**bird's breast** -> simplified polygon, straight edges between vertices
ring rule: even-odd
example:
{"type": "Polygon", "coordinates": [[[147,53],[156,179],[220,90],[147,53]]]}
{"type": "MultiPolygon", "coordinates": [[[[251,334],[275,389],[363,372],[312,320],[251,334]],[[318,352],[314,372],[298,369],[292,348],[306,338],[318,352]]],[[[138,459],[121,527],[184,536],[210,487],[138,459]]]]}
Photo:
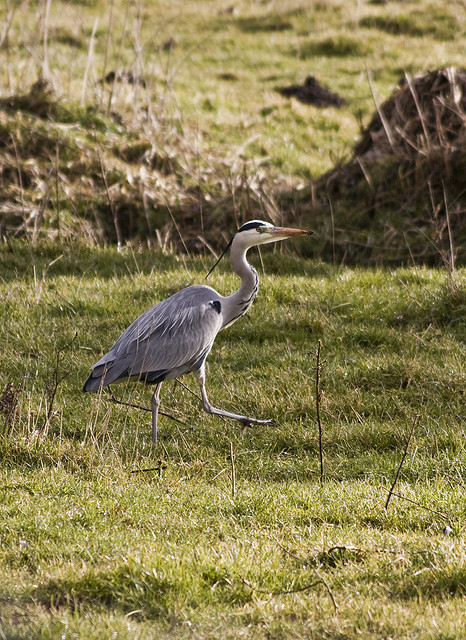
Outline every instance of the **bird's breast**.
{"type": "Polygon", "coordinates": [[[235,301],[234,305],[227,309],[223,305],[223,312],[224,322],[222,326],[222,329],[227,327],[234,323],[238,319],[246,313],[252,305],[257,294],[257,290],[247,299],[239,300],[235,301]]]}

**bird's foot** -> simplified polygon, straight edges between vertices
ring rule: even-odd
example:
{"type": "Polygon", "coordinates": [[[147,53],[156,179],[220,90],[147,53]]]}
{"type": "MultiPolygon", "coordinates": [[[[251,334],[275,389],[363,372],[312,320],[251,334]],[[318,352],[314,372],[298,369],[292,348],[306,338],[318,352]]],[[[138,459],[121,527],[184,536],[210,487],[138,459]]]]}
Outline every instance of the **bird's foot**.
{"type": "Polygon", "coordinates": [[[255,425],[262,425],[279,426],[274,420],[270,419],[257,419],[245,416],[238,420],[241,424],[243,432],[247,427],[255,425]]]}

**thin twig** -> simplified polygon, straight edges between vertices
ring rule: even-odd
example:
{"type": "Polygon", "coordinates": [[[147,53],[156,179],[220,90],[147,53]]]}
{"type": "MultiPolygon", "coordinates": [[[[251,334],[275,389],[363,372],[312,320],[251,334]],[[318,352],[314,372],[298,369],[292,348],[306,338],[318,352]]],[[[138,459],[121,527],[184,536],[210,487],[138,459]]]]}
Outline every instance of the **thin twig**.
{"type": "Polygon", "coordinates": [[[212,246],[202,235],[198,235],[197,238],[210,252],[214,257],[214,259],[218,259],[218,255],[217,253],[212,246]]]}
{"type": "Polygon", "coordinates": [[[60,219],[60,212],[59,189],[59,137],[57,131],[56,142],[56,156],[55,160],[56,164],[55,169],[55,177],[56,199],[56,215],[57,233],[59,239],[61,234],[60,219]]]}
{"type": "MultiPolygon", "coordinates": [[[[196,398],[201,402],[202,402],[202,398],[179,379],[177,377],[176,382],[180,385],[192,395],[196,398]]],[[[223,416],[219,415],[218,418],[224,422],[227,422],[227,419],[223,416]]]]}
{"type": "Polygon", "coordinates": [[[230,452],[231,474],[231,487],[232,499],[234,500],[236,496],[236,477],[235,462],[235,458],[233,444],[230,440],[230,452]]]}
{"type": "Polygon", "coordinates": [[[430,148],[430,139],[421,108],[417,95],[415,91],[409,74],[405,72],[405,78],[414,101],[419,117],[424,134],[426,142],[427,148],[430,148]]]}
{"type": "Polygon", "coordinates": [[[242,582],[252,591],[263,594],[267,594],[273,596],[283,595],[297,593],[305,591],[310,589],[319,584],[323,584],[323,580],[318,579],[311,583],[304,586],[293,589],[275,590],[265,590],[255,587],[248,582],[245,578],[241,577],[242,582]]]}
{"type": "Polygon", "coordinates": [[[0,50],[2,49],[4,44],[7,40],[10,29],[11,28],[15,12],[22,2],[18,1],[16,3],[7,15],[4,27],[3,32],[0,36],[0,50]]]}
{"type": "Polygon", "coordinates": [[[453,519],[448,515],[444,513],[426,506],[403,495],[395,492],[391,491],[390,495],[392,495],[402,499],[430,512],[440,516],[449,522],[452,522],[453,519]]]}
{"type": "Polygon", "coordinates": [[[46,208],[49,201],[49,193],[51,188],[50,183],[51,176],[53,169],[50,169],[47,178],[45,194],[44,195],[39,209],[34,217],[34,226],[33,231],[32,242],[34,245],[37,240],[44,218],[46,208]]]}
{"type": "Polygon", "coordinates": [[[142,189],[142,200],[144,213],[147,225],[147,232],[148,236],[147,239],[148,247],[151,248],[154,246],[155,241],[152,228],[152,224],[150,218],[150,214],[147,199],[147,194],[144,185],[141,185],[142,189]]]}
{"type": "Polygon", "coordinates": [[[186,390],[192,395],[196,398],[202,402],[202,398],[195,392],[187,386],[187,385],[177,378],[176,381],[176,383],[183,387],[186,390]]]}
{"type": "Polygon", "coordinates": [[[328,199],[329,204],[329,208],[331,220],[332,230],[332,262],[334,268],[336,263],[335,241],[335,228],[334,213],[333,206],[331,198],[328,199]]]}
{"type": "Polygon", "coordinates": [[[81,106],[84,107],[85,105],[85,98],[86,94],[87,82],[90,66],[93,55],[95,36],[98,24],[99,19],[96,17],[93,27],[90,39],[87,60],[83,80],[81,100],[81,106]]]}
{"type": "MultiPolygon", "coordinates": [[[[97,151],[99,159],[101,170],[102,177],[104,182],[107,198],[110,208],[112,215],[115,230],[117,238],[117,243],[118,249],[120,252],[122,245],[122,238],[119,226],[117,213],[115,209],[114,204],[111,197],[107,179],[107,176],[102,157],[99,147],[97,147],[97,151]]],[[[95,138],[96,141],[96,135],[95,138]]]]}
{"type": "Polygon", "coordinates": [[[265,590],[259,589],[250,584],[244,577],[241,577],[243,584],[247,586],[251,591],[272,596],[275,596],[293,594],[303,592],[311,589],[320,584],[321,584],[325,587],[334,607],[335,611],[337,610],[338,606],[332,593],[326,581],[321,578],[319,578],[313,582],[308,584],[304,586],[293,589],[275,590],[265,590]]]}
{"type": "MultiPolygon", "coordinates": [[[[192,453],[194,453],[194,451],[192,447],[187,440],[182,432],[178,426],[176,426],[176,429],[186,448],[187,449],[192,453]]],[[[199,459],[202,463],[202,459],[200,458],[199,459]]]]}
{"type": "MultiPolygon", "coordinates": [[[[309,561],[301,558],[295,554],[290,551],[279,542],[275,536],[274,538],[276,543],[287,555],[296,560],[302,565],[309,566],[309,561]]],[[[336,611],[338,607],[335,600],[330,588],[326,581],[319,575],[315,568],[310,567],[313,571],[318,579],[325,587],[332,601],[335,611],[336,611]]]]}
{"type": "Polygon", "coordinates": [[[379,105],[376,98],[374,88],[372,83],[372,79],[371,74],[368,68],[366,66],[366,72],[372,97],[385,132],[389,143],[393,151],[394,149],[394,145],[393,136],[388,122],[382,109],[379,105]]]}
{"type": "Polygon", "coordinates": [[[22,166],[19,155],[18,150],[16,143],[15,138],[12,133],[10,134],[13,146],[17,166],[18,176],[18,181],[20,190],[21,208],[22,213],[23,225],[25,231],[26,237],[28,233],[27,224],[27,218],[25,212],[24,190],[21,170],[22,166]]]}
{"type": "Polygon", "coordinates": [[[159,477],[161,477],[162,473],[163,470],[167,468],[167,465],[162,462],[156,467],[139,469],[135,469],[130,471],[131,474],[139,473],[143,473],[156,471],[159,473],[159,477]]]}
{"type": "Polygon", "coordinates": [[[409,445],[415,429],[417,423],[420,416],[416,415],[413,421],[412,427],[406,443],[403,455],[396,473],[395,478],[390,489],[385,505],[385,509],[388,509],[389,503],[398,479],[400,472],[408,451],[409,445]]]}
{"type": "MultiPolygon", "coordinates": [[[[120,405],[129,407],[134,408],[148,412],[152,411],[150,408],[140,405],[119,400],[111,393],[109,398],[105,398],[110,402],[120,405]]],[[[188,426],[184,422],[173,416],[172,415],[162,411],[159,411],[158,414],[166,417],[184,426],[188,426]]]]}
{"type": "Polygon", "coordinates": [[[373,189],[374,185],[373,186],[373,181],[362,160],[359,156],[356,156],[356,160],[370,188],[373,189]]]}
{"type": "Polygon", "coordinates": [[[105,50],[102,74],[102,80],[104,83],[105,79],[107,66],[109,55],[110,48],[112,40],[113,28],[113,24],[114,6],[115,0],[112,0],[110,6],[108,25],[107,37],[105,50]]]}
{"type": "Polygon", "coordinates": [[[46,0],[44,11],[43,22],[43,60],[41,72],[41,78],[49,83],[51,80],[51,75],[48,60],[48,27],[50,11],[51,0],[46,0]]]}
{"type": "Polygon", "coordinates": [[[319,434],[319,444],[320,466],[320,483],[323,484],[324,476],[324,459],[323,455],[322,434],[322,427],[320,413],[320,406],[322,395],[320,387],[321,359],[320,361],[322,343],[319,339],[318,346],[316,356],[316,412],[319,434]]]}
{"type": "Polygon", "coordinates": [[[78,334],[76,332],[70,342],[56,350],[56,358],[53,373],[53,378],[51,384],[48,378],[46,379],[45,394],[48,405],[41,429],[43,437],[47,434],[53,410],[54,403],[59,386],[71,373],[71,369],[66,370],[60,377],[59,372],[61,361],[61,357],[66,350],[71,347],[78,334]]]}
{"type": "Polygon", "coordinates": [[[282,545],[278,539],[274,536],[273,537],[274,541],[276,542],[277,546],[289,556],[298,561],[301,565],[307,564],[307,561],[288,550],[287,548],[282,545]]]}
{"type": "Polygon", "coordinates": [[[445,186],[443,183],[444,202],[445,206],[445,210],[447,225],[449,239],[450,251],[450,274],[455,273],[455,256],[453,240],[450,222],[450,217],[445,186]]]}
{"type": "Polygon", "coordinates": [[[118,80],[118,72],[122,55],[122,52],[127,32],[128,19],[130,8],[130,2],[127,2],[126,10],[123,25],[123,31],[120,42],[119,48],[117,54],[115,66],[115,72],[113,81],[110,88],[107,109],[108,112],[110,112],[112,105],[114,95],[118,80]]]}
{"type": "Polygon", "coordinates": [[[180,239],[184,249],[189,258],[190,259],[191,259],[191,255],[187,247],[185,242],[178,224],[177,223],[168,202],[165,197],[165,205],[168,211],[174,226],[180,239]]]}

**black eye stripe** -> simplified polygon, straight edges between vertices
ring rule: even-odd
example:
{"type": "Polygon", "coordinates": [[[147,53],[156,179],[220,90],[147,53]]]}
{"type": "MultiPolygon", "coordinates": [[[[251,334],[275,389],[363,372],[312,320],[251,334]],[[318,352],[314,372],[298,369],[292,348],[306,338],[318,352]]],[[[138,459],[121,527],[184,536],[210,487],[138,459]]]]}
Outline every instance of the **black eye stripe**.
{"type": "Polygon", "coordinates": [[[253,221],[246,223],[239,228],[237,233],[248,230],[253,229],[264,226],[267,226],[267,224],[261,221],[253,221]]]}

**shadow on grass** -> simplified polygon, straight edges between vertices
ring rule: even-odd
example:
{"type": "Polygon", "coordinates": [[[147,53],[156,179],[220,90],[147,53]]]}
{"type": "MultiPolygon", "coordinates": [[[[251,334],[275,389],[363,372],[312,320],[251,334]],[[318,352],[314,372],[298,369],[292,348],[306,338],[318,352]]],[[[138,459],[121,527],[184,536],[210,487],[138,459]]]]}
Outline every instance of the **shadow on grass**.
{"type": "Polygon", "coordinates": [[[216,565],[189,567],[177,559],[171,561],[160,557],[155,564],[143,564],[130,560],[113,568],[104,569],[90,568],[81,576],[73,578],[53,579],[39,586],[34,593],[34,599],[48,608],[67,608],[73,611],[83,611],[95,608],[102,608],[130,614],[137,619],[159,620],[168,624],[176,623],[182,609],[204,607],[211,601],[236,606],[240,606],[251,600],[251,592],[240,583],[236,584],[231,578],[229,570],[216,565]]]}

